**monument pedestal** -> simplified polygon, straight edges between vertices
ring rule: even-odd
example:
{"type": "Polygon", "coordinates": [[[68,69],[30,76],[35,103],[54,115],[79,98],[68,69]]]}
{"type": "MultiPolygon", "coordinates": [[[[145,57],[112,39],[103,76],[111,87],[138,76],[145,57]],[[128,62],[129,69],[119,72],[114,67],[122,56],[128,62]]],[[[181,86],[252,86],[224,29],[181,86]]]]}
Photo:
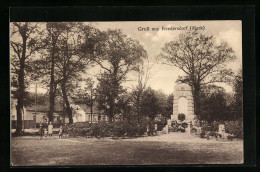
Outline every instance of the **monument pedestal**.
{"type": "Polygon", "coordinates": [[[178,115],[182,113],[183,114],[185,115],[185,120],[189,121],[188,122],[192,121],[195,117],[194,112],[194,105],[192,93],[192,89],[188,84],[179,82],[175,87],[174,90],[173,110],[173,115],[171,115],[171,121],[177,121],[178,119],[178,115]]]}

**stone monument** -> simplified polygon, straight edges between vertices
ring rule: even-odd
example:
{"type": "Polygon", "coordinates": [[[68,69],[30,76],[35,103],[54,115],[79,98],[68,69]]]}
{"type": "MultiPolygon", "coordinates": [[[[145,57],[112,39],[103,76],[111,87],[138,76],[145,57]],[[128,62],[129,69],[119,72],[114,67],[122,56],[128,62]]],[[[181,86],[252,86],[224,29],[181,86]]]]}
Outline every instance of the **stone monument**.
{"type": "Polygon", "coordinates": [[[181,112],[182,113],[185,115],[185,119],[184,122],[190,122],[195,118],[194,111],[194,105],[192,93],[192,89],[191,88],[188,84],[184,83],[177,83],[177,84],[174,89],[174,93],[173,108],[173,115],[171,115],[171,121],[178,120],[178,116],[181,112]]]}

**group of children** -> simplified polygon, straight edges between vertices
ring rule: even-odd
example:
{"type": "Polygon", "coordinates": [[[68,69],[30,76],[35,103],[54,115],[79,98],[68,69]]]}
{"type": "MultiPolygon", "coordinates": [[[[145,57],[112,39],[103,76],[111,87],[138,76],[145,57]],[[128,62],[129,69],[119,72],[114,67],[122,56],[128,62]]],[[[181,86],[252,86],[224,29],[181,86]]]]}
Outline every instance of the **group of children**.
{"type": "MultiPolygon", "coordinates": [[[[44,123],[40,123],[39,133],[40,135],[40,139],[43,139],[43,135],[46,139],[48,135],[50,137],[52,138],[53,130],[53,125],[51,121],[48,126],[48,127],[45,128],[43,124],[44,123]]],[[[67,127],[66,123],[64,127],[61,125],[59,129],[59,138],[68,138],[68,125],[67,127]]]]}

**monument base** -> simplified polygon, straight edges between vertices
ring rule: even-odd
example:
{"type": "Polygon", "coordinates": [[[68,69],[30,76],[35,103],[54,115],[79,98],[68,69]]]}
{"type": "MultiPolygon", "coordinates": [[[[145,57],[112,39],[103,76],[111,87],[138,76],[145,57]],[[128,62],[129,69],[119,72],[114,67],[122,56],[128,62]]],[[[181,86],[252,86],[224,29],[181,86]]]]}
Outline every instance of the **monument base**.
{"type": "MultiPolygon", "coordinates": [[[[190,122],[194,120],[195,119],[195,115],[185,115],[185,119],[184,122],[190,122]]],[[[171,121],[178,121],[178,115],[171,115],[171,121]]]]}

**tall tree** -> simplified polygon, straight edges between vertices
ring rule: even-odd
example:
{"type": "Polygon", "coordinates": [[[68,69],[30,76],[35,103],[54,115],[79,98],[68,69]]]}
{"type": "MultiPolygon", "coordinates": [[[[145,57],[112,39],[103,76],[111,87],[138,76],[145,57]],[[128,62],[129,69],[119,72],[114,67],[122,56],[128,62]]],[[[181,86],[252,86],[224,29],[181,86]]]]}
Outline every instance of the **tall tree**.
{"type": "Polygon", "coordinates": [[[180,78],[182,81],[187,83],[192,86],[192,90],[194,102],[194,108],[195,114],[200,119],[201,111],[201,99],[200,101],[201,87],[202,87],[210,83],[219,82],[227,82],[232,72],[231,70],[227,70],[226,63],[236,58],[232,49],[226,42],[222,42],[219,44],[216,43],[216,39],[212,36],[205,35],[200,32],[196,31],[188,31],[183,34],[180,34],[177,40],[166,43],[163,48],[160,57],[165,60],[164,63],[165,64],[176,67],[182,70],[185,74],[184,78],[180,78]]]}
{"type": "Polygon", "coordinates": [[[226,94],[224,89],[221,87],[219,87],[214,85],[210,85],[208,86],[203,88],[201,96],[202,105],[201,108],[201,120],[204,120],[210,122],[208,123],[212,123],[214,121],[223,121],[229,119],[230,119],[230,111],[227,105],[227,103],[225,97],[226,94]]]}
{"type": "Polygon", "coordinates": [[[167,118],[171,118],[171,116],[173,113],[173,104],[174,96],[175,95],[171,94],[167,97],[166,104],[163,104],[162,107],[162,115],[167,118]]]}
{"type": "Polygon", "coordinates": [[[121,115],[121,116],[123,120],[127,120],[127,122],[130,122],[132,120],[132,116],[131,114],[133,107],[131,103],[131,95],[127,93],[120,95],[118,102],[118,110],[121,115]]]}
{"type": "Polygon", "coordinates": [[[161,90],[156,90],[155,93],[155,95],[158,101],[159,109],[159,114],[162,114],[160,115],[165,116],[165,108],[167,104],[167,100],[168,96],[161,90]]]}
{"type": "Polygon", "coordinates": [[[98,108],[101,110],[104,110],[104,113],[108,115],[110,122],[112,122],[114,115],[115,114],[119,113],[119,102],[120,96],[126,92],[126,90],[122,87],[121,83],[115,81],[111,75],[106,73],[104,73],[98,78],[99,84],[97,85],[96,92],[96,96],[98,104],[98,108]]]}
{"type": "Polygon", "coordinates": [[[160,112],[160,104],[159,100],[156,96],[156,94],[154,90],[149,87],[148,88],[144,90],[141,101],[141,113],[143,117],[147,117],[147,115],[150,119],[154,120],[154,119],[160,112]]]}
{"type": "Polygon", "coordinates": [[[135,68],[135,72],[137,75],[137,85],[133,87],[133,90],[131,94],[131,99],[133,106],[134,113],[137,115],[137,120],[140,121],[141,113],[140,115],[141,105],[141,101],[143,93],[149,80],[152,76],[153,75],[151,72],[152,66],[148,57],[146,57],[142,63],[137,64],[135,68]]]}
{"type": "Polygon", "coordinates": [[[242,69],[239,69],[238,73],[235,75],[233,83],[234,97],[233,104],[232,102],[231,108],[233,112],[233,120],[235,120],[242,119],[243,111],[243,80],[242,69]]]}
{"type": "Polygon", "coordinates": [[[90,120],[92,124],[93,118],[93,110],[96,100],[96,89],[94,87],[94,80],[93,82],[92,78],[88,78],[84,80],[85,87],[82,90],[82,88],[74,90],[74,92],[71,97],[76,104],[83,104],[89,107],[90,107],[90,114],[91,119],[90,120]]]}
{"type": "Polygon", "coordinates": [[[73,87],[73,84],[75,84],[75,80],[79,79],[86,69],[86,68],[90,66],[96,57],[94,52],[99,51],[100,47],[101,47],[100,42],[103,40],[101,36],[100,31],[88,25],[85,25],[81,23],[66,23],[66,27],[61,39],[59,43],[59,47],[60,51],[56,64],[57,69],[57,73],[60,79],[59,83],[61,88],[64,101],[66,109],[66,113],[68,114],[69,118],[69,123],[73,123],[72,113],[72,109],[70,103],[69,97],[70,91],[73,87]]]}
{"type": "Polygon", "coordinates": [[[26,88],[25,83],[26,73],[30,69],[29,62],[30,58],[35,52],[41,48],[39,41],[40,37],[39,39],[37,32],[39,31],[37,25],[38,24],[26,22],[14,22],[10,24],[10,47],[11,45],[10,51],[11,61],[10,59],[11,67],[11,72],[13,72],[17,78],[18,83],[17,87],[17,92],[16,96],[17,100],[17,104],[16,108],[17,112],[17,123],[16,134],[21,134],[22,128],[22,116],[24,105],[25,90],[26,88]]]}
{"type": "Polygon", "coordinates": [[[53,116],[55,105],[55,98],[56,94],[57,86],[60,81],[61,80],[56,79],[55,81],[55,61],[56,59],[59,55],[59,49],[58,45],[59,39],[64,31],[66,27],[66,24],[64,23],[47,23],[46,25],[47,33],[47,37],[46,41],[49,42],[47,51],[48,51],[49,58],[48,59],[50,63],[50,74],[49,93],[49,102],[50,102],[48,114],[49,121],[51,121],[53,120],[53,116]]]}
{"type": "Polygon", "coordinates": [[[129,38],[125,35],[119,30],[109,30],[105,32],[104,45],[101,52],[99,52],[99,59],[94,61],[103,69],[103,72],[99,78],[99,91],[98,89],[100,103],[101,103],[99,107],[105,110],[108,114],[110,120],[111,122],[115,113],[116,105],[116,99],[118,102],[118,95],[123,92],[121,85],[124,82],[129,71],[135,70],[135,65],[141,62],[147,55],[146,51],[142,47],[139,42],[133,39],[129,38]]]}
{"type": "Polygon", "coordinates": [[[66,23],[50,22],[46,22],[44,28],[44,37],[43,41],[45,45],[45,48],[41,50],[40,54],[40,58],[34,61],[34,70],[36,75],[38,75],[38,78],[42,78],[40,79],[49,89],[49,107],[48,114],[49,122],[54,120],[53,119],[53,115],[55,106],[55,100],[57,88],[57,86],[60,81],[56,73],[57,73],[57,66],[54,65],[57,63],[57,58],[59,55],[60,51],[59,47],[59,43],[61,40],[61,36],[63,32],[64,32],[66,27],[66,23]]]}

